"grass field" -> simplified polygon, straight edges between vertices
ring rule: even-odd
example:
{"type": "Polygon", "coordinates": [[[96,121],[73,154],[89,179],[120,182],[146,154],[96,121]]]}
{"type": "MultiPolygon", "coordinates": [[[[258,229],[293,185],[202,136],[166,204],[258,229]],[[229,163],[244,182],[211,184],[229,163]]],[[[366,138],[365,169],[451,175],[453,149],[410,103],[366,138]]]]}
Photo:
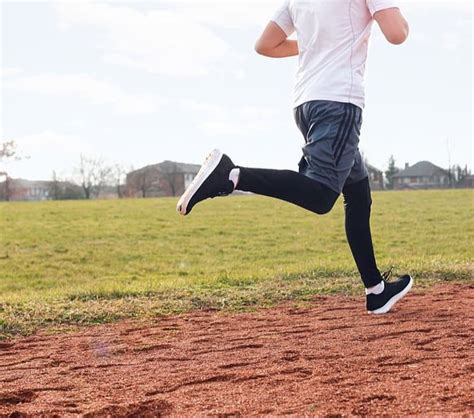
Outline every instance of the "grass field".
{"type": "MultiPolygon", "coordinates": [[[[256,196],[238,196],[208,201],[195,208],[189,217],[178,216],[175,211],[175,199],[0,203],[0,336],[33,332],[37,327],[101,322],[130,317],[146,317],[198,308],[223,308],[236,309],[270,305],[282,300],[306,300],[316,293],[359,292],[362,288],[344,235],[342,202],[328,215],[320,217],[283,202],[256,196]]],[[[393,265],[398,273],[411,272],[421,285],[444,280],[470,281],[474,279],[472,258],[474,235],[474,192],[470,190],[395,192],[374,193],[372,224],[379,267],[385,269],[393,265]]]]}

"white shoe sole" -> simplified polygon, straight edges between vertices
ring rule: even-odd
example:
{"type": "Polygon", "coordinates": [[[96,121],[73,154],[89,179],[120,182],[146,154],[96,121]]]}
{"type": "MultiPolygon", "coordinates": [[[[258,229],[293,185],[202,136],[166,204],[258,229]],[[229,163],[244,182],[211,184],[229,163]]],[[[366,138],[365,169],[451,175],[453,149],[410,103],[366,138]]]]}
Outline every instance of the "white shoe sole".
{"type": "Polygon", "coordinates": [[[383,306],[382,307],[372,311],[368,311],[369,314],[383,314],[389,312],[393,306],[407,294],[412,287],[413,283],[413,279],[410,275],[410,280],[408,284],[405,289],[401,292],[395,295],[383,306]]]}
{"type": "Polygon", "coordinates": [[[191,199],[204,182],[214,170],[222,159],[223,154],[219,149],[214,149],[208,156],[196,176],[180,198],[177,204],[177,212],[182,215],[187,215],[187,207],[191,199]]]}

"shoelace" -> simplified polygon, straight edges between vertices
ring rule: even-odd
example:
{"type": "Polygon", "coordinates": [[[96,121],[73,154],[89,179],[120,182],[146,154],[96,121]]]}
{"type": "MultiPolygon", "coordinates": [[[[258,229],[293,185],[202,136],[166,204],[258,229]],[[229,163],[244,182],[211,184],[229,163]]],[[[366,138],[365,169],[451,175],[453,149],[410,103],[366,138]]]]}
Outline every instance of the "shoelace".
{"type": "Polygon", "coordinates": [[[391,266],[388,270],[382,273],[382,277],[384,281],[388,281],[391,278],[393,269],[395,267],[391,266]]]}
{"type": "Polygon", "coordinates": [[[212,152],[208,154],[203,164],[203,166],[206,166],[211,158],[211,157],[213,153],[212,152]]]}

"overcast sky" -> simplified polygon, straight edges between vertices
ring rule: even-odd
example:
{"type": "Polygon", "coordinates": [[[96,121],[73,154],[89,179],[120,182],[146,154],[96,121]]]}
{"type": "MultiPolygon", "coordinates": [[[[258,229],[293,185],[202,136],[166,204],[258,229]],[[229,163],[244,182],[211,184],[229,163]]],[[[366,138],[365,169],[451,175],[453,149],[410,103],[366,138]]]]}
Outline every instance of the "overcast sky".
{"type": "MultiPolygon", "coordinates": [[[[281,1],[193,1],[116,2],[1,2],[1,140],[15,140],[28,160],[8,163],[10,176],[34,179],[49,179],[53,169],[67,178],[81,154],[103,157],[110,162],[136,168],[167,159],[198,164],[213,147],[221,148],[239,165],[297,169],[303,140],[294,123],[291,110],[292,87],[297,59],[274,60],[258,56],[253,49],[255,40],[281,1]]],[[[411,26],[411,34],[406,44],[394,47],[384,41],[378,29],[374,27],[366,76],[367,94],[361,148],[370,163],[384,170],[392,153],[400,166],[426,159],[445,168],[449,162],[473,167],[472,76],[473,38],[471,1],[450,0],[446,1],[401,1],[401,7],[411,26]]]]}

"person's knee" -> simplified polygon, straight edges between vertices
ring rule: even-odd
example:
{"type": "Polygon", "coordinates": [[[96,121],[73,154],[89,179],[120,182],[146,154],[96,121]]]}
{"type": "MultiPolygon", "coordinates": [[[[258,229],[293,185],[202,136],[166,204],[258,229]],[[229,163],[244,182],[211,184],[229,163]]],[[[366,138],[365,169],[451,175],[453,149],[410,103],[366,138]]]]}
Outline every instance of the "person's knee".
{"type": "Polygon", "coordinates": [[[322,215],[326,214],[330,212],[334,206],[335,202],[337,201],[338,195],[337,193],[331,190],[329,190],[325,196],[319,203],[315,209],[315,212],[320,215],[322,215]]]}
{"type": "Polygon", "coordinates": [[[315,212],[319,215],[323,215],[327,214],[331,211],[334,204],[320,204],[322,205],[318,205],[318,206],[315,210],[315,212]]]}
{"type": "Polygon", "coordinates": [[[344,186],[343,193],[344,198],[344,202],[346,209],[352,207],[357,207],[366,208],[370,209],[372,201],[370,190],[370,185],[367,177],[362,180],[356,183],[344,186]]]}

